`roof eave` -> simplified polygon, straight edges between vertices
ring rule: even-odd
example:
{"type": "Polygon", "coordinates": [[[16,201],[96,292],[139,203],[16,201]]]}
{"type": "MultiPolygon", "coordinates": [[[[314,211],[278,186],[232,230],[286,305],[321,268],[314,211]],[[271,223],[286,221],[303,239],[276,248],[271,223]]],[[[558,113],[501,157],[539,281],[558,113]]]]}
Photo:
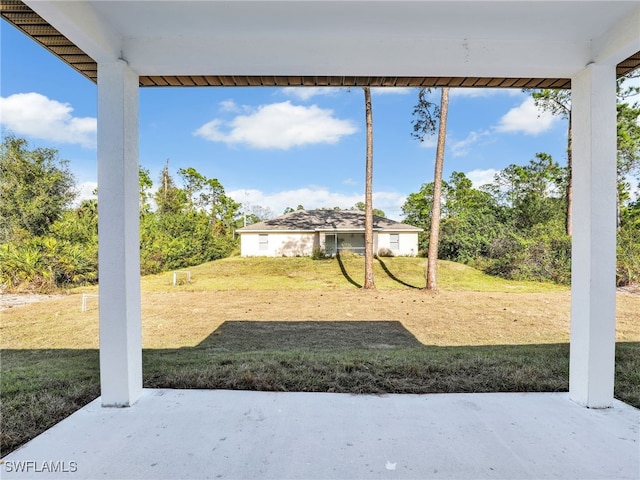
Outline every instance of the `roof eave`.
{"type": "MultiPolygon", "coordinates": [[[[486,88],[567,89],[571,87],[570,78],[516,78],[494,77],[405,77],[345,76],[272,76],[244,75],[236,76],[224,75],[175,75],[141,76],[138,81],[141,87],[180,86],[262,86],[279,87],[302,86],[322,86],[349,87],[362,86],[385,87],[413,87],[417,88],[440,87],[463,87],[486,88]]],[[[90,80],[97,83],[97,62],[84,52],[20,0],[0,0],[0,16],[90,80]]],[[[636,52],[616,66],[618,78],[626,75],[640,67],[640,52],[636,52]]]]}

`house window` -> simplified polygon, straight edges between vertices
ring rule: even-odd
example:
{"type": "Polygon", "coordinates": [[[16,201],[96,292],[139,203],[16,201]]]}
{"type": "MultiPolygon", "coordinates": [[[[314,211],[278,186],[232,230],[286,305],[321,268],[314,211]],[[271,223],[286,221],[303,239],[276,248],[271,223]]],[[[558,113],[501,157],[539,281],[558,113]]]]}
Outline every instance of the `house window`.
{"type": "Polygon", "coordinates": [[[264,251],[268,250],[268,234],[259,234],[259,249],[260,251],[264,251]]]}
{"type": "Polygon", "coordinates": [[[395,251],[399,250],[399,234],[390,234],[390,250],[395,251]]]}

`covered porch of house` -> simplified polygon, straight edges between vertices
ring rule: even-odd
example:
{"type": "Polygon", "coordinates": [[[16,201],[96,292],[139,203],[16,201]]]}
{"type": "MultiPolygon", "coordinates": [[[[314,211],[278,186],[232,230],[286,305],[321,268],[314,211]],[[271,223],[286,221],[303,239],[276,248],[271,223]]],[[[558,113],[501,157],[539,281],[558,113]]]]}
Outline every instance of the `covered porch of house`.
{"type": "MultiPolygon", "coordinates": [[[[355,231],[351,232],[343,232],[327,232],[321,233],[321,245],[324,238],[324,250],[328,255],[335,256],[342,252],[351,252],[358,255],[364,255],[365,238],[364,233],[355,231]]],[[[377,253],[377,232],[374,231],[374,244],[373,251],[377,253]]]]}
{"type": "Polygon", "coordinates": [[[637,479],[640,475],[639,431],[640,411],[614,399],[609,409],[586,409],[573,402],[566,393],[490,393],[416,395],[358,395],[327,393],[296,393],[211,390],[179,390],[145,389],[136,404],[128,408],[103,408],[99,398],[4,459],[3,479],[43,478],[166,479],[190,478],[273,479],[592,479],[637,479]]]}
{"type": "Polygon", "coordinates": [[[635,1],[473,1],[262,1],[138,2],[2,0],[3,16],[98,84],[98,141],[101,397],[3,460],[3,478],[62,477],[60,472],[43,472],[44,461],[75,462],[76,471],[63,474],[80,478],[633,478],[639,477],[639,411],[614,400],[616,197],[616,77],[640,66],[640,5],[635,1]],[[143,390],[140,307],[138,188],[138,88],[162,86],[319,86],[572,88],[573,111],[573,184],[574,198],[570,377],[568,394],[494,394],[353,396],[334,394],[143,390]],[[10,472],[19,462],[32,462],[30,472],[10,472]]]}

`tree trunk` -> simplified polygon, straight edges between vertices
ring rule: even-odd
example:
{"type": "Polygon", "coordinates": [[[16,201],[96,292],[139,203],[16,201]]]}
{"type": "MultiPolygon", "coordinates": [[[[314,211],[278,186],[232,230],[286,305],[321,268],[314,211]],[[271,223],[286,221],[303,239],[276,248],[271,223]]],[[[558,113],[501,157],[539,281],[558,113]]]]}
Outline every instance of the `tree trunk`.
{"type": "Polygon", "coordinates": [[[365,275],[363,289],[375,289],[373,270],[373,216],[372,193],[373,152],[373,136],[371,98],[370,87],[363,87],[365,100],[366,130],[366,166],[365,199],[365,275]]]}
{"type": "Polygon", "coordinates": [[[572,113],[569,109],[568,120],[568,141],[567,150],[568,172],[568,180],[566,196],[566,233],[570,238],[572,235],[572,208],[573,198],[572,175],[572,113]]]}
{"type": "Polygon", "coordinates": [[[444,157],[448,107],[449,87],[443,87],[441,95],[441,102],[438,135],[435,164],[433,202],[431,220],[431,224],[428,252],[427,275],[426,290],[437,290],[437,262],[441,207],[442,177],[444,157]]]}

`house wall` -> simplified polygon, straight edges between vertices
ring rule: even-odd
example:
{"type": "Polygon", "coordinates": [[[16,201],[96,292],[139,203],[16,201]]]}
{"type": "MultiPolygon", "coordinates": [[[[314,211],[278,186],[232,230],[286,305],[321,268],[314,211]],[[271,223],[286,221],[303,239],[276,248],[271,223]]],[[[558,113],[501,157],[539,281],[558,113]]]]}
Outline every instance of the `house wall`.
{"type": "MultiPolygon", "coordinates": [[[[241,233],[241,255],[245,257],[250,256],[268,256],[272,257],[283,256],[311,256],[314,247],[325,248],[327,233],[304,233],[270,232],[266,234],[252,233],[241,233]]],[[[382,249],[390,249],[394,255],[407,256],[415,256],[418,252],[418,234],[414,232],[397,232],[398,238],[397,247],[391,243],[393,232],[374,232],[374,252],[378,253],[382,249]]],[[[364,254],[364,234],[357,232],[352,233],[342,232],[337,232],[338,246],[347,244],[360,254],[364,254]]]]}
{"type": "Polygon", "coordinates": [[[417,232],[378,232],[377,237],[377,246],[376,253],[382,249],[390,249],[394,255],[407,256],[414,256],[418,254],[418,236],[417,232]],[[396,249],[394,244],[392,249],[391,234],[397,233],[398,237],[398,242],[396,249]]]}
{"type": "Polygon", "coordinates": [[[318,233],[288,233],[270,232],[266,234],[252,233],[245,233],[241,234],[241,256],[268,256],[272,257],[283,256],[311,256],[314,246],[318,245],[318,233]]]}

